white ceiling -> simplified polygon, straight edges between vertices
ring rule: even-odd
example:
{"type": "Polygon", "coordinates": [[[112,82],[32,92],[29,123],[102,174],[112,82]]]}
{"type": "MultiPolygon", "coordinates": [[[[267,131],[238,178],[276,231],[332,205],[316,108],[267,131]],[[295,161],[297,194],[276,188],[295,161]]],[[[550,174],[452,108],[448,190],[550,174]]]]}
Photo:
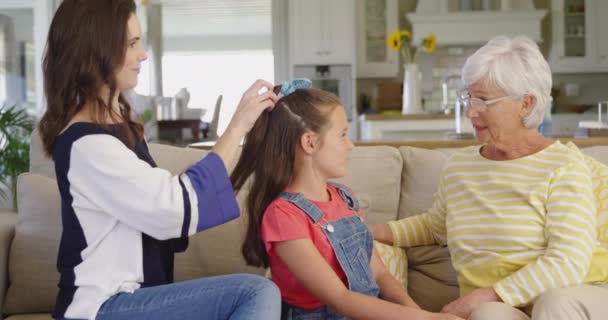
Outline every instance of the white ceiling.
{"type": "Polygon", "coordinates": [[[163,36],[168,37],[175,37],[202,36],[211,37],[222,36],[271,35],[271,0],[161,0],[163,8],[163,36]]]}

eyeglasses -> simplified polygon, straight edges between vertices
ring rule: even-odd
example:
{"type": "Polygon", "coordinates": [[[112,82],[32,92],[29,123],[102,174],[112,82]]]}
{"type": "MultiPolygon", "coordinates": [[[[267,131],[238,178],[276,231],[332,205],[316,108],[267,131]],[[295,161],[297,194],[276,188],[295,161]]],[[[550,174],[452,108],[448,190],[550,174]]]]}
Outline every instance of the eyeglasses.
{"type": "Polygon", "coordinates": [[[509,95],[489,100],[484,100],[477,98],[471,97],[467,91],[463,91],[458,94],[457,100],[464,109],[465,114],[469,109],[475,110],[474,111],[483,113],[487,111],[490,106],[500,101],[511,98],[518,98],[522,97],[520,96],[509,95]]]}

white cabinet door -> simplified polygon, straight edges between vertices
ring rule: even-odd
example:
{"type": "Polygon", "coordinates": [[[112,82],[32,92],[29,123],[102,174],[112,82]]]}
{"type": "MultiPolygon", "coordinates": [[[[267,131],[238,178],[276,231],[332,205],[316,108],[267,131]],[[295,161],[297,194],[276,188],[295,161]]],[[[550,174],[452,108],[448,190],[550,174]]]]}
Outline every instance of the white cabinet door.
{"type": "Polygon", "coordinates": [[[321,17],[319,13],[321,12],[321,4],[322,0],[291,0],[289,3],[289,17],[288,21],[289,27],[289,34],[290,52],[292,64],[299,64],[305,61],[314,61],[323,55],[322,42],[320,37],[322,30],[321,17]]]}
{"type": "Polygon", "coordinates": [[[325,7],[322,14],[325,20],[323,24],[325,27],[324,33],[327,43],[326,47],[328,48],[327,59],[339,62],[354,64],[356,55],[355,52],[355,3],[351,0],[322,0],[325,7]]]}
{"type": "Polygon", "coordinates": [[[602,49],[605,53],[605,21],[601,9],[605,10],[606,4],[605,0],[552,0],[551,4],[552,24],[552,41],[549,61],[553,72],[564,73],[603,72],[608,71],[608,62],[601,62],[602,49]]]}
{"type": "Polygon", "coordinates": [[[387,38],[394,31],[398,29],[398,5],[397,0],[356,0],[357,50],[357,77],[362,78],[391,78],[397,76],[399,69],[398,53],[390,49],[387,45],[387,38]]]}
{"type": "Polygon", "coordinates": [[[597,38],[599,62],[603,70],[608,71],[608,1],[598,1],[596,9],[597,18],[596,20],[598,33],[597,38]]]}
{"type": "Polygon", "coordinates": [[[291,65],[305,64],[353,64],[355,55],[354,40],[354,3],[350,0],[289,0],[289,34],[291,65]]]}

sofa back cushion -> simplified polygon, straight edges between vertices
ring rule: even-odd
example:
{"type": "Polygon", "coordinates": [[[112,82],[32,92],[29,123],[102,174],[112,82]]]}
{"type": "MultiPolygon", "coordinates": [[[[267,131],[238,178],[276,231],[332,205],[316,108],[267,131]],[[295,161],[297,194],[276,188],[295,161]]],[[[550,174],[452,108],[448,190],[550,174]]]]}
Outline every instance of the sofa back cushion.
{"type": "Polygon", "coordinates": [[[423,213],[431,207],[434,195],[437,190],[443,166],[452,150],[446,151],[442,151],[418,148],[414,147],[400,147],[399,151],[403,159],[403,166],[400,191],[400,200],[398,218],[399,219],[423,213]]]}
{"type": "Polygon", "coordinates": [[[396,219],[399,202],[399,192],[401,181],[401,172],[403,164],[401,156],[396,148],[385,146],[367,146],[363,147],[355,147],[352,152],[348,168],[348,172],[346,176],[335,181],[344,184],[352,189],[364,207],[368,201],[369,209],[365,210],[368,221],[372,223],[378,223],[396,219]]]}
{"type": "Polygon", "coordinates": [[[37,128],[32,132],[30,146],[30,163],[29,172],[48,177],[56,179],[54,167],[54,164],[51,158],[46,155],[43,150],[42,141],[37,128]]]}
{"type": "Polygon", "coordinates": [[[60,196],[55,180],[50,178],[34,174],[27,173],[19,176],[17,190],[19,207],[18,212],[18,220],[15,230],[15,234],[10,248],[8,269],[9,277],[9,285],[4,303],[4,312],[9,314],[22,313],[36,313],[51,312],[55,304],[59,275],[56,268],[56,260],[61,232],[60,196]]]}
{"type": "Polygon", "coordinates": [[[148,145],[150,154],[155,161],[158,167],[168,170],[175,175],[183,173],[188,167],[202,159],[210,151],[190,148],[184,148],[161,144],[151,143],[148,145]]]}
{"type": "Polygon", "coordinates": [[[604,146],[590,146],[592,147],[588,147],[580,148],[581,152],[592,157],[596,160],[600,161],[604,164],[608,165],[608,147],[604,146]]]}

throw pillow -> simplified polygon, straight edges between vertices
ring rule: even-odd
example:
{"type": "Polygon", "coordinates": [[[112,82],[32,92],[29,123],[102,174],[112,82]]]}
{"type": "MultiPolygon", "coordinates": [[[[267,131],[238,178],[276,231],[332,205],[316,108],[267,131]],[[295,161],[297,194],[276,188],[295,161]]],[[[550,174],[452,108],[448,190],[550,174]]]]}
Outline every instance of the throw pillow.
{"type": "Polygon", "coordinates": [[[382,261],[385,265],[389,273],[394,276],[397,281],[401,283],[404,288],[407,288],[408,282],[408,262],[406,254],[406,250],[404,248],[396,247],[389,245],[376,241],[374,241],[374,246],[380,257],[382,261]]]}

